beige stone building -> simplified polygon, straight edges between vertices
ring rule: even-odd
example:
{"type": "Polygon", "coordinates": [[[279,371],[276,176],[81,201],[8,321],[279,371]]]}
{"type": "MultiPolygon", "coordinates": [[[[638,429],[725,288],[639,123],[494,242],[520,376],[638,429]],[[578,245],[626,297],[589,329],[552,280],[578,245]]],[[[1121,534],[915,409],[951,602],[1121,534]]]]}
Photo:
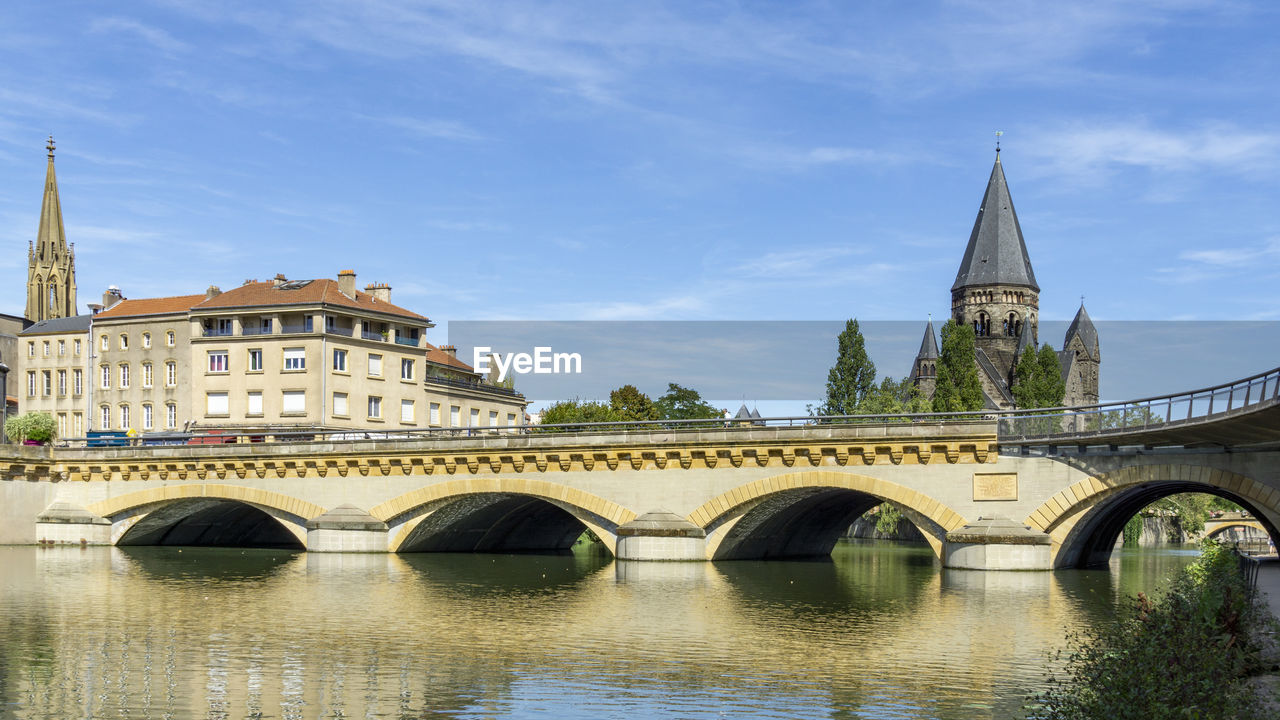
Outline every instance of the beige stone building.
{"type": "Polygon", "coordinates": [[[185,430],[354,429],[396,432],[425,428],[454,428],[469,431],[509,428],[524,423],[525,398],[512,389],[488,383],[448,347],[438,348],[426,342],[429,319],[391,303],[388,285],[370,285],[362,292],[355,290],[355,272],[347,270],[334,279],[288,280],[281,275],[268,282],[250,282],[225,292],[213,287],[201,295],[126,300],[113,287],[104,297],[102,309],[94,314],[37,323],[19,337],[28,354],[24,368],[28,408],[55,414],[61,437],[77,437],[89,430],[181,431],[185,430]]]}

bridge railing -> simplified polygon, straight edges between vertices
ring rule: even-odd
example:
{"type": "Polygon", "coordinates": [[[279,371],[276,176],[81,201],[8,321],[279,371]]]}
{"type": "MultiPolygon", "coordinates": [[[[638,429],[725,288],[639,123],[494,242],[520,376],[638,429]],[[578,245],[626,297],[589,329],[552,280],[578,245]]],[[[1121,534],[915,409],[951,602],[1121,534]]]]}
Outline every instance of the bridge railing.
{"type": "Polygon", "coordinates": [[[1067,439],[1086,441],[1091,437],[1120,434],[1127,432],[1167,428],[1219,419],[1277,402],[1280,398],[1280,367],[1251,377],[1216,386],[1181,393],[1121,402],[1059,408],[1001,412],[998,433],[1002,442],[1067,439]]]}

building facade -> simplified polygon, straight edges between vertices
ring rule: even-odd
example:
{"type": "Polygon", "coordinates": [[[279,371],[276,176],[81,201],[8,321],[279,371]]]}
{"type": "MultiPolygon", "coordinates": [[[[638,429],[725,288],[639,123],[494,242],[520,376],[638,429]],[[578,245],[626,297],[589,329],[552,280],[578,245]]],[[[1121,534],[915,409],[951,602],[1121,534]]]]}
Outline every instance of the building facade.
{"type": "MultiPolygon", "coordinates": [[[[951,291],[950,318],[975,330],[976,360],[987,408],[1013,409],[1014,370],[1022,353],[1038,351],[1039,290],[997,148],[995,161],[974,226],[951,291]]],[[[1082,405],[1098,403],[1100,358],[1098,333],[1082,304],[1065,337],[1062,350],[1057,352],[1065,387],[1064,406],[1082,405]]],[[[930,398],[936,386],[937,341],[930,321],[910,375],[911,382],[930,398]]]]}

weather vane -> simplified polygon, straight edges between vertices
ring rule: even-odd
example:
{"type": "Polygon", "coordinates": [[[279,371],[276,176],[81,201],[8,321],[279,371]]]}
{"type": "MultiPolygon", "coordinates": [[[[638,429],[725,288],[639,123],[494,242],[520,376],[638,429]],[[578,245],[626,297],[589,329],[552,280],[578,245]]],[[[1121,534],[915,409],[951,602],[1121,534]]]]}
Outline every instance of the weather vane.
{"type": "Polygon", "coordinates": [[[55,143],[52,136],[50,134],[47,144],[48,156],[51,160],[54,157],[55,143]]]}
{"type": "Polygon", "coordinates": [[[1002,131],[995,131],[996,143],[996,152],[999,153],[1001,149],[1000,146],[1000,139],[1004,132],[1002,131]]]}

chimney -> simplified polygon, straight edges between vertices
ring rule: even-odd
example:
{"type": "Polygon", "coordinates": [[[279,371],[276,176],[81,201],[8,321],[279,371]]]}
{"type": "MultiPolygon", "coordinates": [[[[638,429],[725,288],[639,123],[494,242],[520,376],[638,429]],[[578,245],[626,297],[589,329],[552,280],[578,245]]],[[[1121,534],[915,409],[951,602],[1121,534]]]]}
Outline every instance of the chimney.
{"type": "Polygon", "coordinates": [[[376,283],[366,286],[365,291],[372,296],[376,302],[390,302],[391,292],[391,287],[384,283],[376,283]]]}
{"type": "Polygon", "coordinates": [[[220,295],[222,291],[216,285],[212,285],[206,290],[205,294],[206,300],[211,299],[220,295]]]}
{"type": "Polygon", "coordinates": [[[457,350],[456,346],[452,345],[443,345],[439,348],[452,358],[456,358],[457,354],[457,350]]]}
{"type": "Polygon", "coordinates": [[[273,288],[279,287],[288,281],[283,274],[277,273],[272,281],[273,285],[273,288]]]}
{"type": "Polygon", "coordinates": [[[341,270],[338,274],[338,289],[344,296],[354,299],[356,292],[356,274],[354,270],[341,270]]]}
{"type": "Polygon", "coordinates": [[[120,302],[124,299],[118,286],[112,285],[107,288],[102,297],[102,305],[103,309],[109,309],[120,302]]]}

